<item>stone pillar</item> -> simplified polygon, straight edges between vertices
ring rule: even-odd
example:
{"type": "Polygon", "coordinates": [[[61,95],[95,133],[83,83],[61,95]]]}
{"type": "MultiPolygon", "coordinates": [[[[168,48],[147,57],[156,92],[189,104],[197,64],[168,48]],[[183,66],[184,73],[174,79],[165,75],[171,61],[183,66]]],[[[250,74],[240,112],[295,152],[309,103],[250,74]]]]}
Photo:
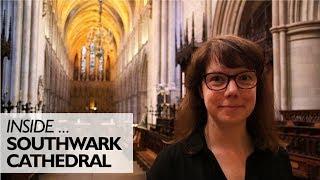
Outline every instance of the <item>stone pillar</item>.
{"type": "MultiPolygon", "coordinates": [[[[287,65],[288,67],[287,60],[287,50],[286,46],[287,42],[286,37],[286,30],[285,28],[281,28],[279,29],[280,33],[280,70],[281,94],[281,101],[280,99],[281,105],[281,110],[286,110],[288,109],[287,104],[288,106],[287,97],[288,92],[287,85],[288,81],[287,74],[287,65]]],[[[280,27],[281,27],[285,26],[286,22],[286,6],[285,6],[287,2],[285,1],[279,1],[279,21],[280,27]]]]}
{"type": "Polygon", "coordinates": [[[90,73],[90,51],[91,53],[89,46],[86,54],[85,62],[86,60],[86,65],[85,70],[86,68],[85,73],[85,80],[88,81],[89,81],[90,73]]]}
{"type": "Polygon", "coordinates": [[[133,113],[133,123],[138,123],[138,115],[137,117],[138,113],[137,115],[138,111],[138,108],[137,95],[135,94],[132,99],[132,102],[131,107],[133,108],[131,112],[133,113]]]}
{"type": "Polygon", "coordinates": [[[47,105],[46,102],[44,95],[45,97],[45,91],[47,82],[45,76],[45,57],[46,45],[45,30],[48,26],[46,28],[46,24],[45,22],[46,18],[44,17],[43,0],[40,0],[39,5],[39,9],[38,32],[38,50],[37,73],[37,81],[38,81],[40,76],[42,76],[43,81],[44,85],[41,99],[40,98],[40,97],[37,98],[37,103],[39,99],[40,100],[42,100],[42,103],[39,111],[41,112],[42,109],[44,104],[47,105]]]}
{"type": "Polygon", "coordinates": [[[208,33],[211,31],[212,27],[212,18],[213,20],[212,14],[214,13],[214,9],[212,7],[214,6],[211,6],[217,2],[213,2],[212,0],[207,0],[207,16],[206,14],[207,20],[207,30],[208,34],[207,32],[208,40],[211,36],[211,33],[208,33]]]}
{"type": "Polygon", "coordinates": [[[137,46],[137,52],[138,52],[142,45],[142,36],[143,24],[143,20],[141,16],[137,23],[137,34],[136,32],[137,37],[136,37],[137,39],[137,43],[138,41],[137,46]]]}
{"type": "Polygon", "coordinates": [[[181,93],[181,97],[183,98],[184,97],[186,93],[185,82],[185,74],[183,71],[181,77],[181,83],[182,81],[181,85],[182,83],[181,88],[182,88],[181,93]]]}
{"type": "Polygon", "coordinates": [[[319,93],[320,85],[319,75],[320,67],[319,59],[320,55],[318,50],[320,46],[320,17],[314,13],[315,5],[306,1],[294,5],[294,6],[286,1],[274,1],[272,5],[273,24],[271,30],[273,34],[274,66],[275,105],[280,106],[281,107],[277,109],[286,110],[320,109],[319,93]],[[308,4],[310,8],[306,8],[308,4]]]}
{"type": "MultiPolygon", "coordinates": [[[[10,23],[13,23],[9,21],[11,20],[10,19],[13,15],[13,6],[12,8],[13,1],[4,1],[3,6],[4,4],[4,9],[6,10],[5,17],[6,15],[4,22],[5,20],[5,28],[4,26],[5,31],[4,33],[5,41],[8,41],[9,40],[10,23]]],[[[1,18],[1,22],[2,24],[2,20],[1,18]]],[[[2,29],[1,30],[2,32],[2,29]]]]}
{"type": "Polygon", "coordinates": [[[295,110],[301,110],[320,109],[320,97],[319,99],[320,91],[320,81],[319,77],[320,73],[320,60],[319,62],[320,53],[319,49],[320,45],[320,20],[315,21],[301,22],[287,25],[288,29],[287,33],[288,39],[288,51],[290,52],[288,56],[289,62],[290,62],[288,66],[289,71],[288,76],[290,80],[289,95],[289,99],[290,109],[295,110]]]}
{"type": "Polygon", "coordinates": [[[167,84],[167,66],[168,66],[167,62],[168,44],[168,2],[167,0],[163,0],[162,2],[161,0],[161,55],[160,53],[161,59],[161,84],[164,88],[167,84]]]}
{"type": "Polygon", "coordinates": [[[132,59],[132,53],[133,55],[132,48],[132,32],[129,36],[128,43],[127,41],[128,44],[126,49],[127,51],[127,53],[128,57],[127,55],[126,66],[130,63],[132,59]]]}
{"type": "Polygon", "coordinates": [[[77,81],[81,81],[81,70],[82,58],[82,54],[79,59],[79,56],[77,56],[77,59],[78,63],[77,64],[79,68],[78,67],[78,72],[77,81]]]}
{"type": "MultiPolygon", "coordinates": [[[[150,61],[149,63],[153,66],[149,65],[148,68],[148,95],[147,93],[148,99],[148,109],[149,111],[153,110],[154,111],[156,106],[157,90],[158,83],[160,82],[160,45],[159,47],[160,41],[160,8],[161,6],[160,1],[157,0],[152,2],[152,12],[151,29],[150,27],[151,33],[151,37],[150,35],[151,40],[150,43],[151,47],[151,51],[150,55],[151,55],[150,61]]],[[[152,124],[156,124],[156,119],[152,112],[148,112],[148,123],[152,124]]]]}
{"type": "Polygon", "coordinates": [[[170,93],[171,102],[175,103],[174,102],[176,101],[175,92],[176,88],[175,81],[175,68],[176,62],[175,53],[175,42],[176,44],[175,37],[175,28],[176,24],[175,19],[176,21],[175,10],[175,1],[168,1],[168,7],[169,13],[168,17],[169,22],[168,23],[168,56],[168,74],[167,72],[168,78],[168,86],[170,93]]]}
{"type": "MultiPolygon", "coordinates": [[[[12,65],[11,72],[12,76],[11,81],[11,85],[10,101],[11,101],[13,105],[17,105],[17,103],[20,99],[20,78],[21,58],[21,53],[22,39],[23,9],[23,1],[14,1],[14,7],[13,30],[13,38],[12,43],[13,41],[12,52],[12,65]]],[[[13,110],[13,112],[16,112],[16,106],[13,110]]]]}
{"type": "Polygon", "coordinates": [[[276,111],[282,110],[281,109],[281,104],[280,87],[280,52],[279,47],[280,49],[279,40],[279,34],[276,32],[272,34],[273,38],[273,74],[274,92],[274,107],[276,111]]]}
{"type": "Polygon", "coordinates": [[[22,44],[23,42],[22,52],[21,77],[22,77],[20,82],[21,84],[22,99],[21,100],[24,105],[28,100],[28,93],[29,77],[29,73],[30,47],[31,27],[31,11],[32,1],[30,0],[25,0],[23,8],[24,8],[23,13],[24,13],[23,18],[23,36],[22,44]]]}
{"type": "Polygon", "coordinates": [[[279,119],[280,117],[279,110],[281,110],[281,95],[280,90],[281,92],[280,75],[280,54],[279,35],[278,31],[273,30],[273,28],[274,28],[278,27],[279,23],[279,5],[278,1],[273,1],[272,3],[272,30],[271,30],[273,38],[272,37],[273,43],[273,62],[274,60],[273,67],[273,73],[274,93],[274,106],[276,119],[279,119]]]}
{"type": "Polygon", "coordinates": [[[286,33],[283,29],[281,32],[280,30],[280,74],[281,80],[280,78],[281,86],[281,101],[280,99],[281,105],[281,110],[287,110],[288,108],[288,103],[287,99],[288,90],[287,86],[288,82],[287,73],[287,65],[288,67],[287,60],[287,49],[286,33]]]}
{"type": "Polygon", "coordinates": [[[42,1],[33,1],[32,4],[32,24],[31,29],[32,27],[31,38],[31,43],[30,47],[31,51],[30,58],[29,80],[28,93],[28,97],[31,104],[31,107],[36,107],[37,103],[37,99],[38,81],[38,73],[37,69],[38,59],[38,42],[39,33],[38,29],[39,25],[39,16],[40,18],[39,10],[40,2],[42,1]]]}
{"type": "Polygon", "coordinates": [[[175,23],[176,25],[175,30],[176,28],[175,32],[176,36],[175,34],[176,39],[175,44],[176,42],[177,49],[178,49],[182,48],[180,46],[180,39],[182,36],[182,35],[180,36],[180,31],[182,34],[182,22],[181,17],[182,19],[181,8],[181,0],[174,1],[176,2],[176,14],[175,23]]]}
{"type": "MultiPolygon", "coordinates": [[[[181,0],[177,0],[176,3],[176,31],[175,29],[176,35],[176,41],[175,41],[177,49],[183,48],[181,46],[180,48],[180,43],[182,36],[183,35],[179,33],[182,33],[182,17],[181,2],[182,4],[181,0]]],[[[175,77],[176,85],[176,96],[180,98],[181,98],[181,68],[180,64],[177,64],[176,69],[175,77]]]]}
{"type": "Polygon", "coordinates": [[[177,64],[176,69],[176,84],[177,82],[176,87],[177,97],[181,98],[181,87],[182,89],[181,80],[181,68],[180,64],[177,64]]]}
{"type": "Polygon", "coordinates": [[[11,61],[6,55],[3,60],[3,69],[2,76],[3,80],[1,85],[2,91],[1,95],[5,102],[6,104],[9,100],[10,94],[10,87],[11,71],[11,61]]]}

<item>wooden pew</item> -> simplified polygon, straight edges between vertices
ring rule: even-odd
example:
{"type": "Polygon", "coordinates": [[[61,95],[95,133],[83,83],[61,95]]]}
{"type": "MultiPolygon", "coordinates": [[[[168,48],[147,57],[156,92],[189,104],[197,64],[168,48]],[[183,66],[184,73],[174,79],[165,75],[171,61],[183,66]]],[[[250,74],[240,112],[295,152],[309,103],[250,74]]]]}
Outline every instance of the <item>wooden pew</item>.
{"type": "Polygon", "coordinates": [[[135,130],[137,136],[136,139],[136,143],[134,140],[134,157],[137,161],[140,166],[146,171],[149,170],[157,156],[158,153],[164,148],[169,145],[168,141],[170,141],[171,140],[167,137],[162,135],[157,132],[144,127],[136,127],[135,130]],[[140,136],[138,139],[138,135],[140,136]]]}
{"type": "Polygon", "coordinates": [[[285,111],[280,111],[284,121],[277,121],[278,125],[279,133],[280,138],[288,144],[287,149],[290,157],[293,173],[297,178],[303,179],[307,179],[320,180],[320,110],[289,110],[285,111]]]}

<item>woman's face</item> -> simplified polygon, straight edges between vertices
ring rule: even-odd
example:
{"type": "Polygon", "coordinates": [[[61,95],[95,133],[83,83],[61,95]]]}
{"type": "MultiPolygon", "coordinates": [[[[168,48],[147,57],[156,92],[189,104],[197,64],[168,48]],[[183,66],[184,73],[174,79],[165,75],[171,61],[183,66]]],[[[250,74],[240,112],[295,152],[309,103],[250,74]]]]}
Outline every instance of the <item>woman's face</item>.
{"type": "MultiPolygon", "coordinates": [[[[249,89],[242,89],[238,87],[236,83],[234,78],[230,79],[229,83],[226,88],[218,91],[209,89],[204,81],[202,81],[201,89],[204,102],[207,110],[208,118],[220,124],[222,123],[226,125],[229,124],[234,124],[245,123],[247,119],[252,112],[255,106],[256,100],[256,87],[249,89]]],[[[238,74],[244,72],[249,71],[249,69],[240,67],[241,68],[228,68],[224,66],[213,61],[209,65],[206,70],[206,74],[209,73],[222,73],[230,76],[238,74]]],[[[218,80],[220,78],[215,78],[218,80]]],[[[243,78],[246,79],[246,77],[243,78]]]]}

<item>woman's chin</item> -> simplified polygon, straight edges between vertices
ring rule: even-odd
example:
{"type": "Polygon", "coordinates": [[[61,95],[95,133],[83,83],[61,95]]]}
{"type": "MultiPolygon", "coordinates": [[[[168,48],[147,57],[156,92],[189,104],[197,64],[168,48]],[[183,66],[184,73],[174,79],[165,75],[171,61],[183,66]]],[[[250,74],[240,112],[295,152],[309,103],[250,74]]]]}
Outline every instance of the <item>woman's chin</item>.
{"type": "Polygon", "coordinates": [[[245,123],[246,119],[246,117],[244,116],[242,116],[238,114],[224,114],[219,117],[217,118],[220,120],[217,120],[221,122],[219,123],[234,124],[240,124],[245,123]]]}

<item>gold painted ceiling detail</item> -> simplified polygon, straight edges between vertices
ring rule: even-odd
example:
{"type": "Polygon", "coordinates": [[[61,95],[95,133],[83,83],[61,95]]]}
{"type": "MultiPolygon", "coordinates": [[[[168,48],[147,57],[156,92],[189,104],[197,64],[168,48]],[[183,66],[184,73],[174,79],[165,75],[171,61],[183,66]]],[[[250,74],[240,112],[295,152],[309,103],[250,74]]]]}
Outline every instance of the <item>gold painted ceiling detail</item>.
{"type": "MultiPolygon", "coordinates": [[[[76,54],[80,52],[83,45],[88,45],[88,33],[94,28],[99,28],[99,0],[54,0],[53,3],[54,4],[53,9],[56,17],[59,30],[67,48],[69,59],[73,61],[76,54]]],[[[112,64],[114,63],[121,40],[131,29],[132,17],[135,10],[134,6],[137,2],[130,0],[103,0],[101,21],[102,19],[102,28],[106,31],[110,31],[112,35],[113,39],[110,44],[105,42],[104,49],[108,49],[112,64]]]]}

